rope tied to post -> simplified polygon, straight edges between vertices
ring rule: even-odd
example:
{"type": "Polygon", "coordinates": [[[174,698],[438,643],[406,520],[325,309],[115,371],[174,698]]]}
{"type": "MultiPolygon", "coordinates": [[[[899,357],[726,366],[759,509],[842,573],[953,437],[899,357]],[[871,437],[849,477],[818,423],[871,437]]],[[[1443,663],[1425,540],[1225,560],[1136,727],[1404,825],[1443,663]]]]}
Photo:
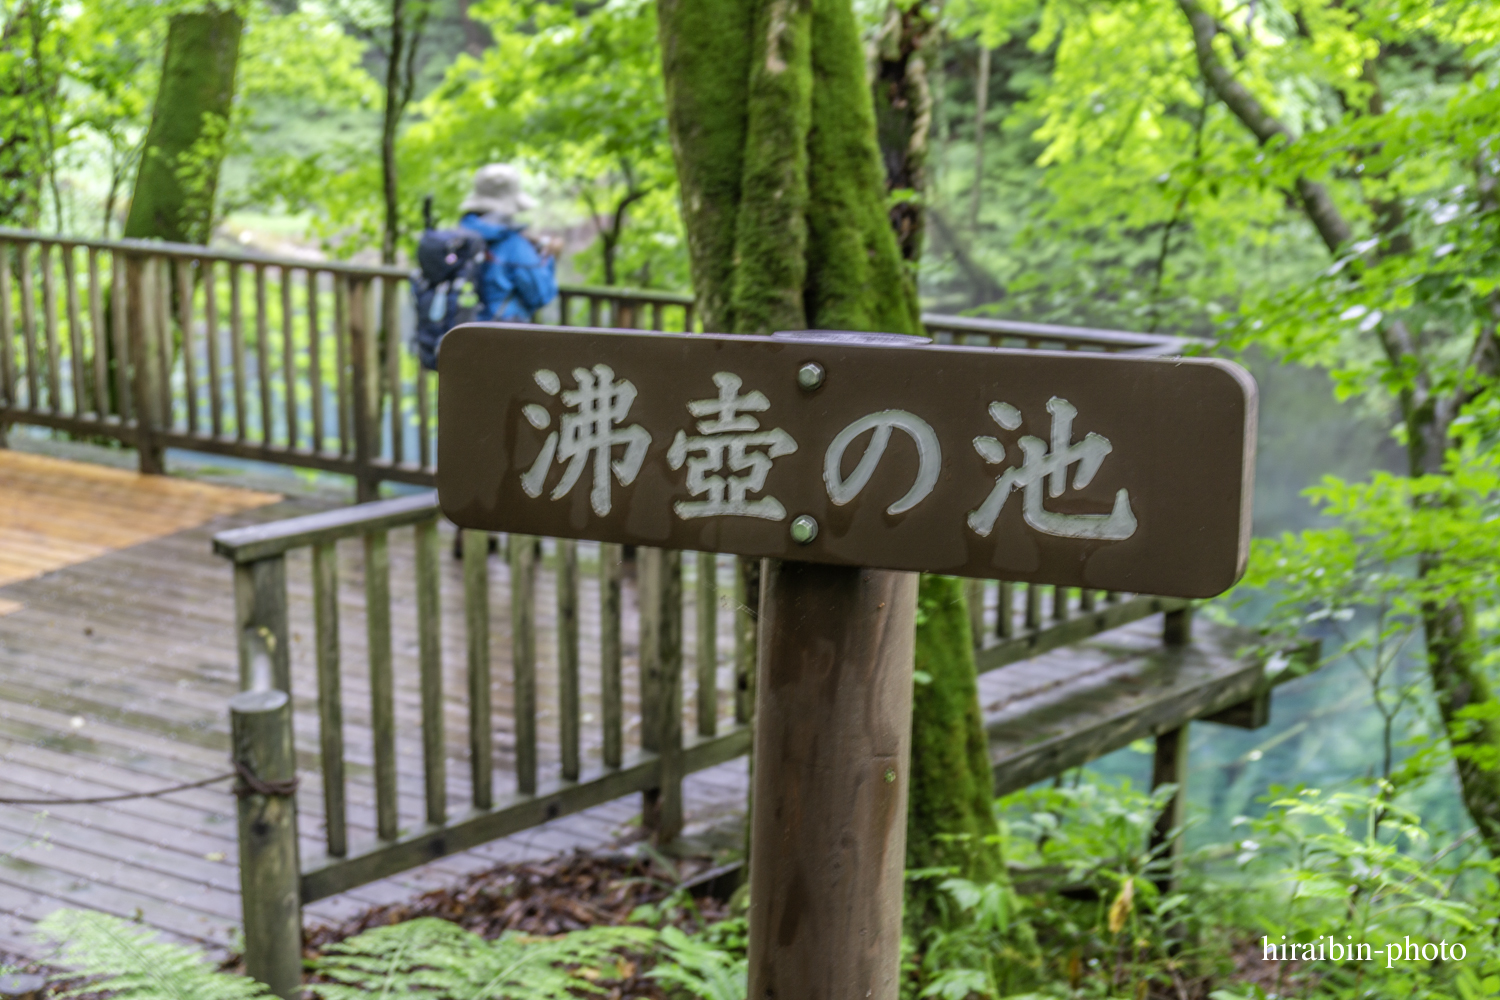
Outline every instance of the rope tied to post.
{"type": "Polygon", "coordinates": [[[268,780],[260,778],[245,761],[234,759],[235,774],[239,779],[234,788],[235,797],[243,799],[251,795],[276,796],[292,796],[300,784],[297,776],[283,780],[268,780]]]}

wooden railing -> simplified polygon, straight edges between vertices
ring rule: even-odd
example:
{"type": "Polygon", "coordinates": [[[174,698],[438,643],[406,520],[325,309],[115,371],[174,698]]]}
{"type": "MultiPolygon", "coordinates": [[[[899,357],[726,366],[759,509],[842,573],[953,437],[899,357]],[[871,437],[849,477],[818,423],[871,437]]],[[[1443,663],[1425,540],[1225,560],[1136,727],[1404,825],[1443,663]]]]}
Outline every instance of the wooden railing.
{"type": "MultiPolygon", "coordinates": [[[[436,375],[422,370],[404,343],[409,325],[408,270],[249,254],[158,242],[78,240],[0,228],[0,442],[8,424],[31,424],[120,441],[137,449],[143,471],[162,472],[164,448],[179,448],[346,474],[355,478],[359,500],[375,499],[382,480],[432,486],[436,451],[436,375]]],[[[936,341],[1030,348],[1164,354],[1180,350],[1184,341],[1174,337],[927,314],[923,321],[936,341]]],[[[560,324],[679,331],[698,329],[690,295],[564,285],[555,307],[560,324]]]]}
{"type": "MultiPolygon", "coordinates": [[[[754,646],[753,615],[742,592],[720,601],[721,581],[733,557],[693,553],[694,699],[684,707],[684,554],[641,548],[633,582],[623,577],[620,546],[549,540],[550,567],[539,566],[537,540],[517,535],[505,539],[512,709],[502,728],[514,738],[513,766],[503,783],[511,791],[497,797],[494,736],[498,724],[491,707],[491,571],[484,532],[461,531],[462,599],[451,601],[448,614],[462,614],[469,782],[466,807],[455,821],[448,801],[444,723],[439,515],[434,494],[421,494],[223,532],[214,539],[215,550],[234,563],[241,687],[293,692],[291,615],[311,619],[325,838],[324,854],[303,867],[299,892],[306,903],[427,861],[629,793],[645,792],[654,804],[644,821],[662,839],[673,837],[681,822],[681,782],[685,775],[748,752],[754,646]],[[423,765],[422,823],[406,834],[397,807],[390,532],[412,530],[415,619],[414,662],[423,765]],[[340,679],[347,675],[367,677],[370,703],[366,708],[374,791],[365,844],[349,838],[343,735],[348,708],[340,679]],[[360,547],[343,558],[362,575],[365,663],[345,664],[341,655],[340,608],[359,598],[339,591],[340,542],[360,547]],[[637,661],[639,736],[626,746],[625,634],[639,636],[637,661]],[[597,667],[598,689],[584,693],[580,685],[580,624],[587,595],[589,621],[597,621],[597,646],[586,658],[597,667]],[[544,713],[537,703],[538,643],[554,651],[557,705],[544,713]],[[289,606],[287,557],[305,551],[311,613],[289,606]],[[556,719],[547,743],[553,759],[545,771],[538,765],[538,719],[543,713],[556,719]],[[548,573],[557,604],[538,620],[539,570],[548,573]],[[580,547],[596,567],[597,583],[584,588],[579,570],[580,547]],[[732,636],[731,670],[721,671],[718,635],[732,636]],[[585,749],[585,701],[600,708],[585,749]]],[[[969,595],[983,671],[1188,602],[974,580],[969,595]]]]}

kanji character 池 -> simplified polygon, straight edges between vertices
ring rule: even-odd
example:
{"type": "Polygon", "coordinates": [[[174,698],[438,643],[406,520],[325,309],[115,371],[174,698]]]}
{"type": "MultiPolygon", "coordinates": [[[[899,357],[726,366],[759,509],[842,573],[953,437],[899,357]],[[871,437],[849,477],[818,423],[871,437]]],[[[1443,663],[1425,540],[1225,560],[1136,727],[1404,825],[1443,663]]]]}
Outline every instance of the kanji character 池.
{"type": "MultiPolygon", "coordinates": [[[[638,424],[622,426],[638,393],[631,381],[617,380],[611,367],[598,363],[590,369],[578,367],[572,371],[578,388],[560,392],[561,401],[574,412],[563,413],[558,430],[550,431],[532,467],[521,476],[522,488],[530,498],[541,496],[552,461],[569,463],[550,496],[555,500],[569,494],[592,459],[593,471],[590,498],[593,511],[602,518],[612,510],[610,472],[624,486],[630,485],[639,474],[652,436],[638,424]],[[626,449],[618,459],[613,456],[616,446],[626,449]]],[[[549,428],[552,417],[546,408],[536,404],[525,404],[522,415],[538,430],[549,428]]],[[[547,395],[557,396],[561,388],[558,376],[548,369],[539,369],[532,377],[547,395]]]]}
{"type": "MultiPolygon", "coordinates": [[[[982,505],[968,515],[968,525],[981,536],[989,536],[1012,490],[1023,492],[1022,509],[1025,522],[1036,530],[1056,536],[1104,540],[1122,540],[1134,534],[1137,525],[1126,488],[1118,489],[1110,514],[1062,514],[1047,510],[1043,503],[1043,482],[1050,497],[1060,497],[1067,487],[1068,468],[1077,465],[1072,484],[1076,490],[1088,486],[1113,446],[1105,437],[1092,432],[1076,443],[1072,441],[1072,424],[1078,410],[1065,399],[1053,396],[1046,405],[1052,419],[1050,451],[1048,443],[1028,434],[1017,441],[1024,459],[1020,467],[1007,467],[982,505]]],[[[996,466],[1005,460],[1005,448],[994,436],[979,436],[972,440],[977,453],[988,463],[996,466]]],[[[1022,423],[1019,410],[1005,402],[992,402],[988,409],[993,420],[1004,430],[1016,430],[1022,423]]]]}
{"type": "Polygon", "coordinates": [[[757,389],[741,395],[742,378],[730,372],[718,372],[712,377],[719,391],[717,398],[691,401],[686,405],[691,415],[698,418],[696,436],[679,429],[668,451],[667,460],[673,470],[686,466],[688,493],[705,499],[674,502],[674,510],[681,519],[729,515],[781,520],[787,517],[784,505],[772,495],[752,499],[749,495],[763,490],[774,459],[797,451],[797,443],[781,427],[763,431],[755,414],[769,409],[769,399],[757,389]],[[720,475],[726,471],[744,475],[720,475]]]}

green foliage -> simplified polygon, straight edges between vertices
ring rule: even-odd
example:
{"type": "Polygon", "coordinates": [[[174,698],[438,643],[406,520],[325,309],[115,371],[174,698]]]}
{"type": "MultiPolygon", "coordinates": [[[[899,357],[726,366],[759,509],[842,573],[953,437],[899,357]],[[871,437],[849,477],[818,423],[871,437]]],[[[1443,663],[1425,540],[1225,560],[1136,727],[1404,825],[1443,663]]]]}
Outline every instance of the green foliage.
{"type": "Polygon", "coordinates": [[[531,1000],[575,1000],[576,996],[600,993],[593,980],[616,965],[620,949],[648,947],[655,934],[640,928],[599,927],[552,938],[537,938],[511,932],[491,942],[451,923],[434,918],[421,918],[368,931],[331,947],[312,966],[318,974],[332,982],[313,985],[313,994],[326,1000],[355,1000],[373,995],[419,995],[445,1000],[493,1000],[521,996],[531,1000]]]}
{"type": "Polygon", "coordinates": [[[180,945],[157,941],[155,931],[95,911],[57,910],[39,923],[38,932],[59,945],[56,962],[72,970],[65,978],[87,977],[87,982],[59,995],[65,997],[106,995],[123,1000],[244,1000],[269,996],[263,985],[247,978],[217,971],[198,952],[180,945]]]}
{"type": "Polygon", "coordinates": [[[748,967],[745,949],[746,928],[742,917],[710,926],[699,936],[690,936],[674,927],[663,928],[659,940],[663,960],[647,975],[660,982],[683,989],[690,995],[701,1000],[745,1000],[748,988],[748,967]]]}

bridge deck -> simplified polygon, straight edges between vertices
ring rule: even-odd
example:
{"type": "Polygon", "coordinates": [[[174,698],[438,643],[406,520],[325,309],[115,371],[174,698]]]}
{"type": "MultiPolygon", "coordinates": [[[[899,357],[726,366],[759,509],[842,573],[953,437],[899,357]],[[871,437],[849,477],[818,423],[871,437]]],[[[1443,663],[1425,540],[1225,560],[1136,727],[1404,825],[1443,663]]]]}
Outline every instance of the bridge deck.
{"type": "MultiPolygon", "coordinates": [[[[223,528],[309,513],[325,503],[123,472],[0,451],[0,574],[0,662],[0,798],[97,796],[150,790],[226,771],[228,701],[236,686],[230,568],[210,551],[210,536],[223,528]],[[23,536],[27,545],[12,552],[8,540],[23,536]]],[[[225,783],[154,798],[98,805],[42,806],[0,805],[0,957],[44,957],[31,932],[36,921],[60,906],[90,908],[144,921],[169,936],[223,951],[232,941],[239,910],[232,798],[225,783]]],[[[1057,705],[1059,688],[1108,686],[1132,692],[1137,704],[1169,713],[1202,709],[1161,664],[1158,616],[982,677],[981,698],[992,723],[1006,717],[996,744],[1028,740],[1029,723],[1005,711],[1033,697],[1057,705]]],[[[408,896],[489,864],[615,842],[628,832],[640,805],[633,796],[310,906],[309,923],[408,896]]],[[[341,610],[351,838],[370,836],[374,817],[366,687],[357,666],[365,662],[359,547],[340,546],[341,610]]],[[[415,576],[409,534],[396,533],[391,545],[402,822],[416,823],[422,812],[416,669],[415,576]]],[[[450,809],[468,805],[460,565],[445,558],[443,588],[450,809]]],[[[294,701],[298,752],[310,772],[317,761],[309,561],[305,552],[289,557],[294,701]]],[[[508,585],[503,561],[492,558],[492,637],[497,769],[503,791],[511,765],[508,585]]],[[[550,571],[538,574],[539,736],[543,774],[557,763],[550,628],[555,599],[550,571]]],[[[685,792],[690,821],[705,823],[743,808],[746,768],[743,759],[690,777],[685,792]]],[[[597,593],[586,582],[581,604],[586,754],[598,755],[597,593]]],[[[1184,678],[1201,687],[1207,675],[1239,676],[1243,666],[1215,641],[1197,644],[1184,678]]],[[[306,853],[322,832],[321,788],[309,772],[298,795],[306,853]]],[[[633,614],[625,631],[627,742],[638,727],[633,614]]],[[[1146,714],[1091,740],[1096,749],[1160,725],[1163,716],[1146,714]]],[[[721,607],[721,712],[728,717],[730,608],[721,607]]],[[[694,615],[684,613],[690,659],[694,615]]]]}

